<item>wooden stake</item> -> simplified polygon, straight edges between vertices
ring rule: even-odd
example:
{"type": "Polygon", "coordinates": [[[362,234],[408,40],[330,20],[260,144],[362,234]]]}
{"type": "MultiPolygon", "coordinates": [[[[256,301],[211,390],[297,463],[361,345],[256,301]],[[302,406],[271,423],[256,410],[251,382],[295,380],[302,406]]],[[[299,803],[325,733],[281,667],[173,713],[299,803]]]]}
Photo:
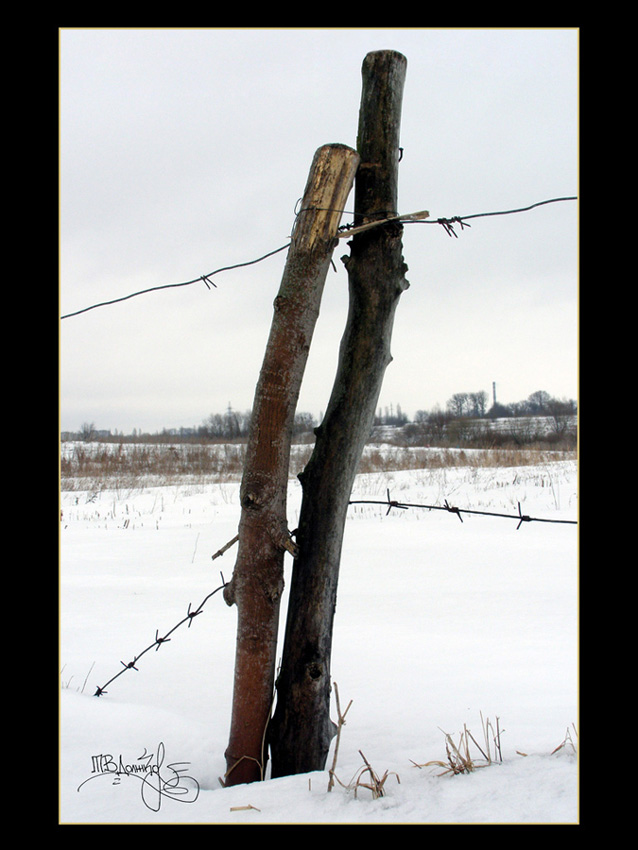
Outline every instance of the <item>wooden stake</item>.
{"type": "Polygon", "coordinates": [[[241,510],[237,558],[232,579],[223,591],[226,603],[237,605],[238,617],[233,703],[230,736],[226,754],[228,786],[259,780],[265,773],[263,738],[269,721],[273,695],[280,599],[283,589],[283,554],[293,548],[287,526],[286,507],[291,439],[297,401],[327,273],[331,261],[341,214],[352,186],[359,159],[356,151],[344,145],[326,145],[316,152],[309,175],[274,310],[269,338],[255,394],[244,470],[240,491],[241,510]]]}
{"type": "Polygon", "coordinates": [[[333,626],[343,534],[351,490],[364,447],[370,433],[386,366],[391,362],[390,339],[395,309],[399,296],[407,287],[401,240],[402,228],[396,212],[401,105],[407,63],[405,57],[393,51],[380,51],[366,55],[362,69],[363,82],[358,133],[358,150],[361,160],[355,182],[355,229],[364,226],[351,238],[351,256],[344,259],[349,277],[350,303],[333,390],[323,422],[318,429],[312,457],[300,477],[303,497],[296,538],[299,552],[293,566],[284,649],[277,685],[277,702],[270,733],[273,777],[324,769],[331,741],[338,729],[330,718],[330,664],[333,626]]]}

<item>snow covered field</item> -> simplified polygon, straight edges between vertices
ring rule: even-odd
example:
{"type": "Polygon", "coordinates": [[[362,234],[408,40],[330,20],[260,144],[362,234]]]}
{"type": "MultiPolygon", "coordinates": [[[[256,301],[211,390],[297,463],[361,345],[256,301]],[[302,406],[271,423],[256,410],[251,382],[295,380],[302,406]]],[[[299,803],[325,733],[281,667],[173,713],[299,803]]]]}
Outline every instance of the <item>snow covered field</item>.
{"type": "MultiPolygon", "coordinates": [[[[217,593],[207,600],[201,614],[175,631],[168,642],[144,654],[131,670],[126,666],[194,609],[233,572],[235,549],[212,562],[211,555],[235,536],[239,517],[237,482],[62,493],[60,604],[60,822],[67,824],[437,824],[578,823],[579,817],[578,770],[578,526],[516,520],[463,514],[463,520],[444,511],[400,510],[368,505],[351,505],[344,543],[333,644],[332,677],[338,686],[342,710],[352,701],[341,736],[336,775],[346,787],[363,766],[362,753],[380,778],[388,771],[382,798],[364,788],[328,787],[328,771],[228,788],[221,787],[231,710],[236,614],[217,593]],[[484,748],[483,723],[500,729],[501,759],[490,740],[492,763],[456,776],[426,762],[447,760],[445,732],[457,743],[465,727],[484,748]],[[98,699],[95,690],[123,670],[98,699]]],[[[461,467],[359,475],[352,499],[385,499],[388,488],[393,500],[510,513],[550,519],[578,519],[576,462],[567,461],[512,468],[461,467]]],[[[295,527],[301,497],[299,482],[290,480],[289,525],[295,527]]],[[[481,766],[484,756],[471,744],[471,754],[481,766]]]]}

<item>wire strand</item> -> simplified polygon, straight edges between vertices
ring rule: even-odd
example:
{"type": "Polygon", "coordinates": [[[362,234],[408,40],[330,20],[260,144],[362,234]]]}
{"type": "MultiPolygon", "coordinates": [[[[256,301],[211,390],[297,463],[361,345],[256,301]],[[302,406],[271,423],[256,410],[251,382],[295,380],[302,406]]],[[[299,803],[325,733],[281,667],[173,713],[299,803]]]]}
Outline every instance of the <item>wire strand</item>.
{"type": "MultiPolygon", "coordinates": [[[[217,286],[210,278],[225,271],[253,265],[289,248],[291,241],[253,260],[222,267],[214,271],[185,282],[160,285],[135,292],[125,296],[94,304],[88,307],[61,316],[62,320],[79,315],[98,308],[122,302],[144,294],[161,290],[189,286],[199,282],[204,282],[209,289],[209,283],[215,287],[217,286]]],[[[404,223],[421,224],[437,224],[443,226],[448,235],[458,238],[453,228],[454,224],[459,223],[462,230],[467,220],[484,217],[508,215],[528,211],[538,207],[553,203],[578,200],[577,196],[569,196],[544,200],[527,206],[509,210],[488,212],[447,218],[429,219],[406,219],[404,223]]],[[[296,217],[308,209],[296,209],[294,213],[296,217]]],[[[338,231],[348,230],[352,225],[342,225],[338,231]]],[[[345,213],[345,210],[329,210],[335,212],[345,213]]]]}
{"type": "Polygon", "coordinates": [[[86,308],[61,316],[61,320],[84,313],[97,308],[125,301],[143,294],[164,289],[174,288],[188,286],[201,281],[207,284],[210,283],[214,286],[217,286],[210,278],[214,275],[230,270],[255,264],[264,260],[288,248],[290,243],[286,244],[256,259],[240,263],[219,268],[212,272],[189,281],[178,283],[161,285],[138,291],[128,295],[107,301],[98,303],[86,308]]]}
{"type": "Polygon", "coordinates": [[[425,224],[436,224],[441,225],[450,236],[458,237],[453,228],[453,224],[460,224],[461,228],[472,226],[465,223],[470,219],[494,216],[501,216],[524,212],[531,210],[538,207],[553,203],[577,200],[577,196],[562,197],[550,199],[535,203],[528,206],[509,210],[488,212],[461,216],[454,216],[450,218],[442,218],[425,220],[411,219],[406,220],[406,223],[425,224]]]}
{"type": "MultiPolygon", "coordinates": [[[[497,216],[506,215],[528,211],[541,206],[553,203],[560,202],[577,200],[577,196],[555,198],[535,203],[528,206],[515,209],[482,213],[460,216],[455,216],[450,219],[441,219],[445,221],[465,221],[469,219],[492,216],[497,216]]],[[[416,220],[412,223],[425,223],[434,224],[439,223],[440,219],[434,220],[424,220],[420,222],[416,220]]]]}

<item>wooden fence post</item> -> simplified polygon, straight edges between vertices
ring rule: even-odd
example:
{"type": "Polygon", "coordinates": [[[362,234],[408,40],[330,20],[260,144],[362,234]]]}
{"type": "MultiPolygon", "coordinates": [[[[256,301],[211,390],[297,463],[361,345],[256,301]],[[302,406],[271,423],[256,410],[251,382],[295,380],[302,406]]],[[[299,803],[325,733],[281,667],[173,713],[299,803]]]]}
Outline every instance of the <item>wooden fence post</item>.
{"type": "Polygon", "coordinates": [[[233,785],[262,779],[266,758],[264,738],[272,707],[280,597],[283,589],[283,562],[285,550],[295,551],[287,526],[286,502],[292,429],[299,392],[327,273],[337,241],[336,235],[343,209],[351,189],[359,159],[356,151],[344,145],[326,145],[316,151],[293,233],[279,292],[276,298],[270,334],[255,394],[244,472],[240,489],[241,511],[237,559],[231,580],[224,590],[225,602],[237,605],[238,613],[234,686],[230,736],[226,754],[226,785],[233,785]]]}
{"type": "MultiPolygon", "coordinates": [[[[332,635],[343,534],[351,490],[365,444],[370,435],[385,370],[391,360],[390,341],[395,309],[401,294],[407,287],[402,251],[402,225],[397,220],[360,231],[352,237],[350,258],[344,258],[349,278],[350,303],[333,390],[323,422],[318,429],[312,457],[300,477],[304,492],[296,540],[299,550],[293,568],[281,671],[277,683],[277,704],[269,732],[273,777],[324,769],[335,727],[330,718],[330,667],[332,635]]],[[[362,69],[363,85],[359,119],[358,150],[361,160],[355,180],[355,226],[396,215],[401,106],[407,59],[394,51],[380,51],[366,55],[362,69]]]]}

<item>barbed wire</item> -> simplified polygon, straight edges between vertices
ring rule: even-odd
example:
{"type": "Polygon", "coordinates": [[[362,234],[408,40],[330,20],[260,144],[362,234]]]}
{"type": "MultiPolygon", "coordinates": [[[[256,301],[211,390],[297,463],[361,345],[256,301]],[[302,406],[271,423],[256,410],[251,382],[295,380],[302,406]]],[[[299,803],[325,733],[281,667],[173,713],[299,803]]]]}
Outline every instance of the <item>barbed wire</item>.
{"type": "MultiPolygon", "coordinates": [[[[255,259],[219,268],[211,272],[199,276],[189,281],[160,285],[137,291],[125,296],[94,304],[88,307],[62,315],[61,320],[76,316],[98,308],[122,302],[144,294],[165,289],[184,287],[203,282],[209,290],[211,285],[217,289],[212,277],[226,271],[256,264],[289,248],[291,241],[255,259]]],[[[418,224],[435,224],[441,226],[449,236],[459,237],[454,229],[454,225],[460,225],[462,230],[466,227],[471,227],[466,221],[477,218],[508,215],[528,211],[538,207],[553,203],[578,200],[577,196],[569,196],[549,199],[516,209],[479,213],[464,216],[442,217],[435,219],[420,219],[414,218],[414,214],[403,218],[397,214],[391,213],[391,220],[395,222],[418,224]]],[[[344,224],[337,229],[340,236],[347,235],[347,231],[355,227],[351,224],[344,224]]],[[[354,215],[353,211],[321,209],[325,211],[338,212],[342,214],[354,215]]],[[[311,208],[299,209],[295,208],[295,218],[311,208]]],[[[386,223],[380,220],[379,224],[386,223]]]]}
{"type": "Polygon", "coordinates": [[[534,517],[522,514],[520,502],[518,502],[518,514],[509,514],[498,512],[459,508],[451,505],[445,500],[443,505],[430,505],[400,502],[391,498],[389,488],[386,500],[350,500],[348,505],[363,504],[388,506],[386,517],[393,508],[397,509],[406,510],[411,508],[444,511],[456,514],[463,523],[461,513],[515,519],[519,520],[516,531],[525,522],[537,522],[567,524],[577,525],[577,521],[534,517]]]}
{"type": "MultiPolygon", "coordinates": [[[[402,502],[392,499],[388,487],[386,500],[350,500],[348,505],[378,505],[387,506],[386,516],[394,509],[404,510],[413,509],[439,510],[454,514],[463,522],[461,514],[467,514],[505,518],[518,520],[517,531],[524,522],[536,522],[566,524],[576,525],[578,521],[535,517],[523,514],[519,501],[517,514],[461,508],[450,505],[446,499],[443,505],[432,505],[402,502]]],[[[189,602],[187,613],[180,621],[161,637],[156,629],[154,641],[127,663],[120,661],[122,668],[103,685],[97,687],[94,696],[98,697],[109,692],[105,689],[128,670],[138,670],[137,664],[142,657],[154,648],[157,652],[161,645],[171,640],[170,636],[185,623],[190,627],[195,617],[202,613],[202,609],[208,600],[227,585],[221,572],[222,584],[206,596],[196,609],[192,610],[189,602]]],[[[210,557],[213,561],[218,558],[238,542],[240,535],[236,535],[210,557]]]]}
{"type": "Polygon", "coordinates": [[[528,206],[515,209],[474,214],[462,216],[455,216],[451,218],[439,218],[435,220],[425,220],[411,219],[405,223],[426,224],[437,224],[442,226],[449,236],[459,237],[453,228],[453,224],[459,224],[463,230],[466,227],[472,227],[466,222],[470,219],[485,217],[508,215],[528,211],[538,207],[552,203],[577,200],[577,196],[570,196],[568,197],[555,198],[535,203],[528,206]]]}
{"type": "MultiPolygon", "coordinates": [[[[106,693],[106,688],[109,685],[125,672],[132,669],[138,671],[137,664],[142,657],[154,647],[157,652],[162,644],[170,641],[170,636],[181,626],[187,622],[189,628],[194,618],[203,612],[202,610],[207,601],[227,585],[221,573],[222,584],[217,588],[206,596],[196,610],[191,610],[191,604],[189,603],[186,616],[181,620],[162,637],[159,636],[159,630],[156,630],[155,639],[152,643],[141,652],[133,657],[133,660],[127,663],[120,661],[123,668],[103,685],[97,687],[94,696],[98,697],[106,693]]],[[[224,551],[221,550],[213,556],[213,559],[224,551]]]]}
{"type": "Polygon", "coordinates": [[[97,308],[121,302],[147,293],[165,289],[189,286],[203,281],[210,290],[209,284],[216,288],[216,284],[210,279],[214,276],[222,272],[255,264],[260,262],[288,248],[290,243],[286,244],[256,259],[227,266],[220,268],[189,281],[178,283],[160,285],[135,292],[128,295],[103,302],[98,303],[83,309],[61,316],[61,320],[84,313],[97,308]]]}

